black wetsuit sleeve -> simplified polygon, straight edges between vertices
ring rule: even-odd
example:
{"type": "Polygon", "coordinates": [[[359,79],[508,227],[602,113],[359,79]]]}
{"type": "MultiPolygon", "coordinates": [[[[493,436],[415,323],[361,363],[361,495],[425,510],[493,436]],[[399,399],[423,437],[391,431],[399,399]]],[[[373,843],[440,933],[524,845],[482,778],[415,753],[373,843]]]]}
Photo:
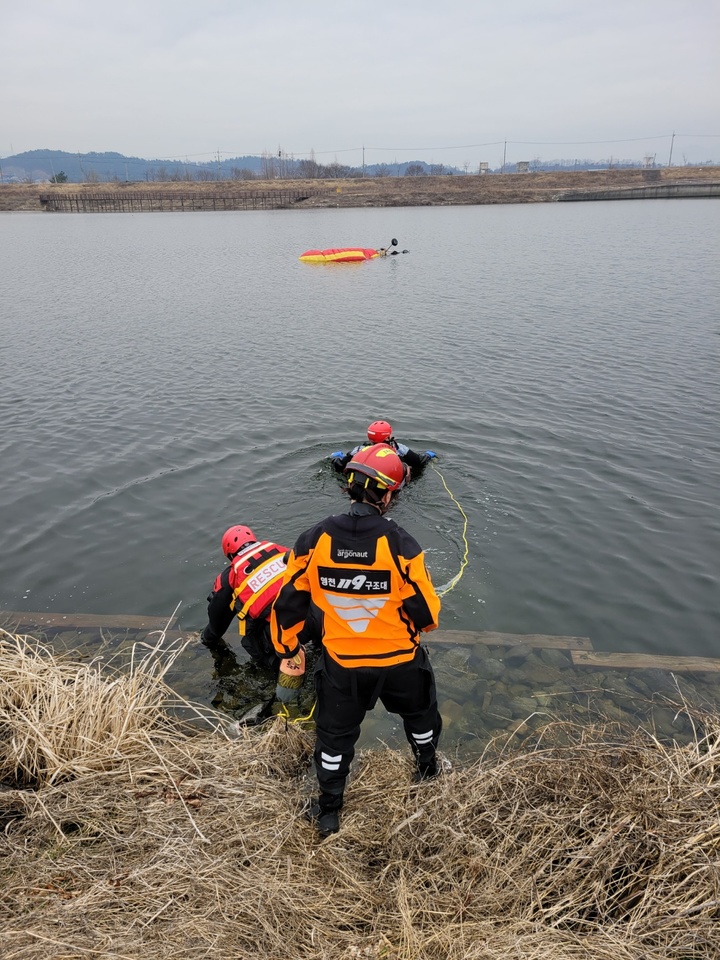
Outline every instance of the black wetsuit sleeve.
{"type": "Polygon", "coordinates": [[[206,643],[216,642],[222,638],[235,617],[233,591],[229,581],[230,567],[227,567],[217,578],[214,584],[212,593],[208,597],[208,623],[201,636],[202,641],[206,643]]]}
{"type": "Polygon", "coordinates": [[[401,460],[408,465],[414,473],[421,471],[424,466],[429,462],[430,458],[425,454],[421,454],[408,448],[406,453],[401,456],[401,460]]]}
{"type": "Polygon", "coordinates": [[[340,457],[336,457],[332,458],[331,462],[334,469],[339,473],[343,473],[346,466],[352,458],[352,453],[347,453],[340,457]]]}

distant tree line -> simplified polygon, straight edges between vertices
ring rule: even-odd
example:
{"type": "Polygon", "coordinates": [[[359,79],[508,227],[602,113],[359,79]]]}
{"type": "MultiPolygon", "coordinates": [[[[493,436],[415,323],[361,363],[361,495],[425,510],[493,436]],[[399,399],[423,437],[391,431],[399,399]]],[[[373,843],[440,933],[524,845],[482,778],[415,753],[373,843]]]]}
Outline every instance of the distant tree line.
{"type": "MultiPolygon", "coordinates": [[[[282,179],[348,179],[370,177],[469,175],[518,172],[518,164],[510,163],[493,168],[486,164],[478,164],[474,170],[468,161],[461,168],[416,160],[403,163],[380,163],[360,167],[342,164],[335,160],[326,164],[318,162],[313,152],[306,158],[297,159],[280,149],[275,153],[264,152],[261,156],[248,156],[204,162],[169,160],[149,160],[112,153],[73,154],[62,151],[38,150],[15,155],[0,160],[0,182],[98,183],[107,182],[174,182],[243,181],[282,179]]],[[[643,162],[613,158],[599,160],[563,159],[543,161],[536,157],[524,162],[523,168],[531,172],[570,170],[599,170],[656,166],[655,157],[646,157],[643,162]]]]}
{"type": "Polygon", "coordinates": [[[325,164],[319,162],[312,152],[308,158],[297,159],[280,149],[276,154],[267,152],[259,156],[249,156],[203,162],[168,160],[149,160],[112,153],[73,154],[62,151],[37,150],[11,156],[0,161],[0,179],[4,182],[98,183],[107,182],[176,182],[243,181],[285,179],[346,179],[368,177],[450,175],[460,172],[455,168],[418,161],[403,163],[368,165],[364,168],[342,164],[336,160],[325,164]]]}

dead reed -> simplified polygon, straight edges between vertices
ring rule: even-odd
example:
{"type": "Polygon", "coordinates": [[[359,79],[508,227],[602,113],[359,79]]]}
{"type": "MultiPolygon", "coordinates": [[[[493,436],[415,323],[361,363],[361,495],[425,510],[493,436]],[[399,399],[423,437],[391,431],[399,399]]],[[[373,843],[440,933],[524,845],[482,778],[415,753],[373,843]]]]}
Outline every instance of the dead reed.
{"type": "Polygon", "coordinates": [[[198,960],[202,958],[355,958],[485,960],[685,960],[720,956],[720,717],[696,719],[696,735],[691,745],[663,745],[649,732],[555,724],[518,749],[497,740],[478,762],[447,772],[436,782],[411,787],[409,756],[385,748],[357,758],[339,834],[321,842],[300,812],[315,783],[308,765],[313,735],[278,719],[230,740],[224,718],[179,702],[162,678],[174,652],[160,643],[122,675],[56,658],[32,640],[0,634],[0,898],[0,955],[6,960],[89,957],[198,960]]]}

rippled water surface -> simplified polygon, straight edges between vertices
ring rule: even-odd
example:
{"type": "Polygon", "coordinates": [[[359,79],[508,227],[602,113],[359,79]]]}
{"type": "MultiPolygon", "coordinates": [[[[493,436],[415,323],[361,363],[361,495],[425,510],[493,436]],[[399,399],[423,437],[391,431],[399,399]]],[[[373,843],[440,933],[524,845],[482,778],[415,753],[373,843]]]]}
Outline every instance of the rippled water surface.
{"type": "MultiPolygon", "coordinates": [[[[219,536],[235,520],[288,545],[312,522],[345,506],[325,456],[360,440],[370,419],[388,418],[402,441],[439,452],[438,466],[402,495],[393,515],[424,544],[435,584],[445,584],[459,571],[464,550],[462,509],[467,517],[468,564],[457,586],[444,597],[443,628],[585,636],[600,650],[720,656],[720,273],[719,204],[711,199],[485,207],[127,215],[4,214],[0,218],[0,417],[2,425],[0,608],[12,610],[170,615],[178,603],[181,628],[203,627],[206,592],[222,565],[219,536]],[[308,247],[386,245],[392,236],[410,253],[358,265],[312,266],[296,259],[308,247]]],[[[194,693],[212,689],[209,661],[197,655],[188,664],[184,680],[194,693]]]]}

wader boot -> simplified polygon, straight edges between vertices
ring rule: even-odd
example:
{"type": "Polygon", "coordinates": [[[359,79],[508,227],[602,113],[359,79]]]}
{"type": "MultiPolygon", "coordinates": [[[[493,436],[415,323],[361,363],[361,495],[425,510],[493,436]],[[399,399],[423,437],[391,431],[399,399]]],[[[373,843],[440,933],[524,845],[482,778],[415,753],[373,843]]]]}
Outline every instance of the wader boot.
{"type": "Polygon", "coordinates": [[[428,780],[435,779],[439,774],[440,770],[436,756],[434,754],[430,760],[421,760],[418,756],[416,759],[416,765],[413,777],[413,783],[419,783],[428,780]]]}
{"type": "Polygon", "coordinates": [[[311,800],[305,813],[306,819],[315,824],[317,831],[323,839],[339,831],[339,812],[343,804],[343,796],[321,793],[319,797],[311,800]]]}

